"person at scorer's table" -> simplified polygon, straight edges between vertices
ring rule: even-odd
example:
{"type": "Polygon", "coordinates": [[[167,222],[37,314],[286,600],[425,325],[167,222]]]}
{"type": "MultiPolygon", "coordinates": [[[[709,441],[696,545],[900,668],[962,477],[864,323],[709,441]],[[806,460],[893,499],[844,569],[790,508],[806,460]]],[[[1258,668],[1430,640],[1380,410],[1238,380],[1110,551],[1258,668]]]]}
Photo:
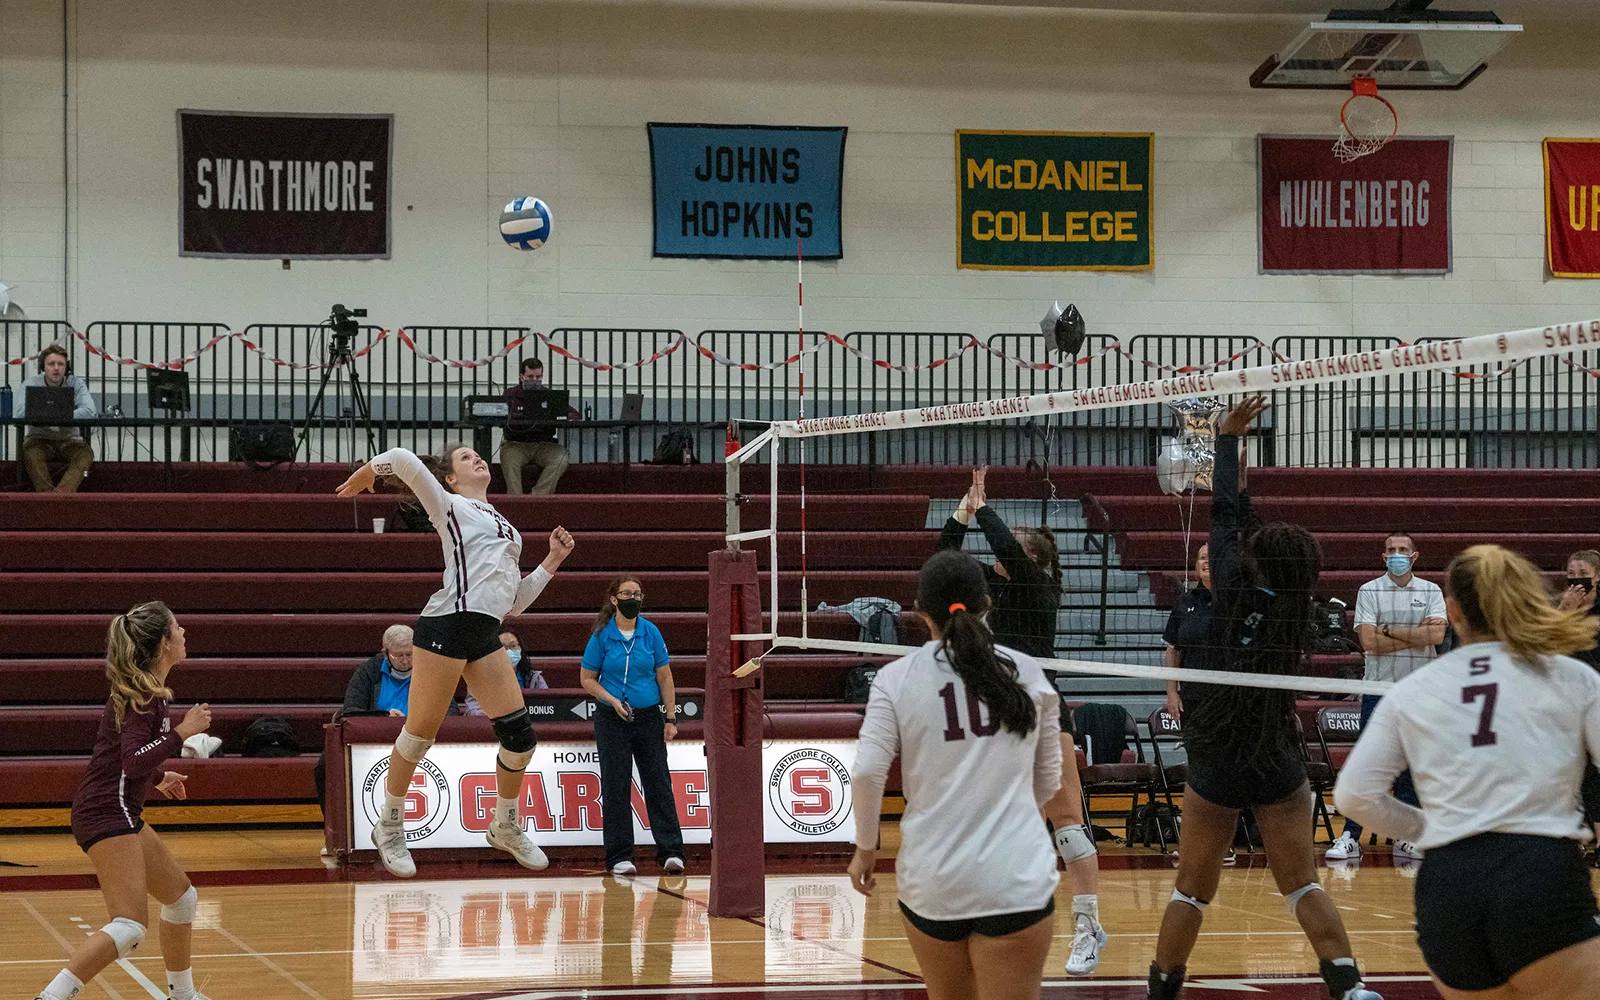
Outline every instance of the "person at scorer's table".
{"type": "Polygon", "coordinates": [[[683,841],[671,780],[666,744],[677,737],[675,688],[667,650],[658,628],[641,615],[644,593],[637,575],[621,574],[611,580],[581,661],[581,686],[601,705],[593,718],[602,784],[603,836],[606,868],[617,876],[631,876],[638,872],[632,860],[634,837],[631,797],[633,769],[637,765],[657,856],[665,874],[674,875],[684,872],[683,841]]]}

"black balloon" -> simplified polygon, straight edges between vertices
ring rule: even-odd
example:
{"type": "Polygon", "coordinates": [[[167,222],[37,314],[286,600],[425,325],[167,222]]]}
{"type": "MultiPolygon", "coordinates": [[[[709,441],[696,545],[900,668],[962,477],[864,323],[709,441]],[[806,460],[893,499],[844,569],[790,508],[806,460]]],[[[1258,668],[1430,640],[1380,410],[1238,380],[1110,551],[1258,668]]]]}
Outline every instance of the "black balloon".
{"type": "Polygon", "coordinates": [[[1052,337],[1055,348],[1068,355],[1075,356],[1081,351],[1086,337],[1086,328],[1084,318],[1074,304],[1069,304],[1056,319],[1053,326],[1052,337]]]}

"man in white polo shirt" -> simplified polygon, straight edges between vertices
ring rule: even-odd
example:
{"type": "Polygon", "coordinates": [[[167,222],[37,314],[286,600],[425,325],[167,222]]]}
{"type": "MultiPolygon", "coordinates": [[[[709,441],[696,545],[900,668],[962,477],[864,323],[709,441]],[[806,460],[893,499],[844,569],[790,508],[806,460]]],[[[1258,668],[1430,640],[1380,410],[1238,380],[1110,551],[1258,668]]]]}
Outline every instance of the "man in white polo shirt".
{"type": "MultiPolygon", "coordinates": [[[[1384,551],[1386,574],[1363,585],[1358,592],[1355,622],[1365,655],[1365,680],[1399,681],[1436,657],[1437,645],[1443,641],[1447,620],[1441,587],[1416,577],[1412,570],[1419,555],[1408,531],[1394,531],[1385,538],[1384,551]]],[[[1344,831],[1325,854],[1329,860],[1359,859],[1362,826],[1346,818],[1344,831]]],[[[1409,771],[1402,773],[1395,783],[1395,796],[1402,801],[1415,806],[1418,802],[1409,771]]],[[[1420,858],[1423,852],[1411,843],[1395,842],[1394,855],[1398,859],[1420,858]]],[[[1362,695],[1361,722],[1363,729],[1382,696],[1362,695]]]]}

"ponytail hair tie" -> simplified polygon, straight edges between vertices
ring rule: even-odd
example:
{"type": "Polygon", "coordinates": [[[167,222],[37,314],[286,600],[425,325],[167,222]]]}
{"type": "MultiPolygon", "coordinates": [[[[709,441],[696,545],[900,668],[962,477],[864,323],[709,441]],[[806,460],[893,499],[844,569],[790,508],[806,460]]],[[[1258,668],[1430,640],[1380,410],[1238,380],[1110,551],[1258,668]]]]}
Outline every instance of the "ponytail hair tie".
{"type": "Polygon", "coordinates": [[[957,602],[951,604],[948,610],[951,615],[958,611],[967,611],[968,609],[964,603],[957,602]]]}

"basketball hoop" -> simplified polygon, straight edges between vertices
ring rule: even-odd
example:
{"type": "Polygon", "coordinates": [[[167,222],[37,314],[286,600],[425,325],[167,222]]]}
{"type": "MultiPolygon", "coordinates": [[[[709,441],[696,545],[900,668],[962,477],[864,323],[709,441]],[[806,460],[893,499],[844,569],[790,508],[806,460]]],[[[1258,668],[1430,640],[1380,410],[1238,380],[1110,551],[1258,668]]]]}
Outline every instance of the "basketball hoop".
{"type": "Polygon", "coordinates": [[[1334,154],[1341,162],[1346,163],[1374,153],[1389,143],[1398,133],[1398,115],[1391,103],[1379,95],[1376,81],[1369,77],[1356,77],[1351,82],[1352,96],[1345,101],[1340,112],[1341,133],[1333,145],[1334,154]]]}

